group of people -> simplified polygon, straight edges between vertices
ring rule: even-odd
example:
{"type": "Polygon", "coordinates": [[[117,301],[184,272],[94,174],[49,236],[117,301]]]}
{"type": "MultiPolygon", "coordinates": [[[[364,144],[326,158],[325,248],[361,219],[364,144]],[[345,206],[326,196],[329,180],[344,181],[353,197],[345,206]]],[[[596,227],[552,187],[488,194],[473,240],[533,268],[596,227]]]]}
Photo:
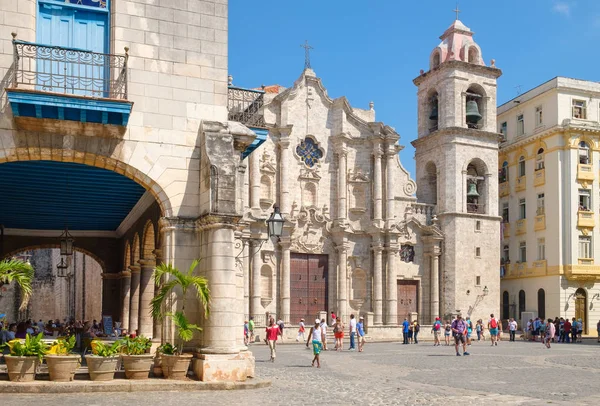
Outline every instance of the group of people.
{"type": "MultiPolygon", "coordinates": [[[[567,318],[560,318],[556,317],[553,321],[550,317],[547,321],[539,318],[534,319],[530,319],[527,323],[525,331],[525,339],[532,341],[537,341],[539,336],[540,341],[543,341],[545,337],[547,337],[549,330],[554,330],[550,341],[561,343],[581,343],[582,341],[583,328],[584,326],[581,318],[577,319],[574,316],[571,321],[567,318]]],[[[597,326],[598,338],[598,342],[600,342],[600,322],[599,320],[597,326]]]]}

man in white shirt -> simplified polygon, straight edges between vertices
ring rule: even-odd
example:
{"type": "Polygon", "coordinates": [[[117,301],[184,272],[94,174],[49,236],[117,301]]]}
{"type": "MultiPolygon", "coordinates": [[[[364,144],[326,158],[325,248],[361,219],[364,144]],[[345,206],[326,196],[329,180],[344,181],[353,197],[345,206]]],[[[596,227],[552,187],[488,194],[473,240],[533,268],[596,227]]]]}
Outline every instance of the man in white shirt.
{"type": "Polygon", "coordinates": [[[356,326],[356,320],[354,314],[351,314],[350,317],[349,329],[350,339],[350,346],[349,350],[353,351],[355,350],[355,346],[356,326]]]}
{"type": "Polygon", "coordinates": [[[513,319],[515,318],[510,318],[508,325],[509,329],[510,337],[510,341],[515,341],[516,332],[517,328],[517,322],[513,319]]]}

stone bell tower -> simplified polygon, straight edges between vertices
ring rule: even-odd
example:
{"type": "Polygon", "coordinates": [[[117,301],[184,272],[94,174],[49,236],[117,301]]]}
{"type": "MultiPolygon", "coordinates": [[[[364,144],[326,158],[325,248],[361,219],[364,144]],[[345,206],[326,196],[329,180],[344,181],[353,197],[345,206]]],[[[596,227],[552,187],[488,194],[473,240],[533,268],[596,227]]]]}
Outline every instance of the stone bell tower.
{"type": "Polygon", "coordinates": [[[443,41],[431,52],[428,71],[422,73],[413,81],[418,88],[418,139],[414,141],[418,186],[417,197],[420,202],[437,204],[438,223],[445,236],[440,267],[440,314],[446,316],[459,312],[474,319],[488,318],[490,313],[498,314],[500,299],[500,218],[498,214],[498,189],[497,170],[499,136],[496,132],[496,80],[502,74],[492,61],[490,68],[484,64],[480,47],[473,41],[473,32],[457,19],[439,38],[443,41]]]}

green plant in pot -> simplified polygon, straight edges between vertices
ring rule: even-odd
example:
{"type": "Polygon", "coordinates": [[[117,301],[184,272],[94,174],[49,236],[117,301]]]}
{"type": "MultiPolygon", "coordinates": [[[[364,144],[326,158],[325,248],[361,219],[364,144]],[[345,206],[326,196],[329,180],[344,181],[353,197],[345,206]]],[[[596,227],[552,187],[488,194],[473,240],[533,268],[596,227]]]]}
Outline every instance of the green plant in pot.
{"type": "Polygon", "coordinates": [[[92,381],[109,381],[114,379],[115,372],[119,367],[120,354],[122,347],[121,341],[110,343],[97,340],[91,341],[92,354],[85,355],[90,377],[92,381]]]}
{"type": "Polygon", "coordinates": [[[76,344],[76,339],[75,334],[67,338],[58,338],[45,355],[45,359],[48,366],[48,370],[51,381],[67,382],[73,380],[77,370],[81,365],[81,356],[78,354],[72,354],[76,344]]]}
{"type": "Polygon", "coordinates": [[[48,350],[48,345],[42,341],[43,337],[42,332],[36,336],[31,336],[27,334],[25,340],[19,339],[12,340],[3,345],[9,348],[10,354],[5,355],[5,361],[7,365],[8,373],[10,381],[17,382],[26,382],[34,380],[37,367],[42,361],[44,356],[48,350]]]}
{"type": "Polygon", "coordinates": [[[193,274],[199,263],[199,260],[194,260],[190,266],[187,272],[182,272],[170,264],[162,264],[156,267],[153,276],[159,291],[151,303],[153,317],[160,321],[165,317],[169,317],[175,326],[178,340],[176,345],[169,343],[163,344],[160,351],[162,363],[162,370],[166,379],[185,379],[192,359],[193,355],[183,353],[184,343],[191,341],[195,333],[203,330],[198,326],[189,322],[185,315],[187,293],[191,289],[195,291],[197,299],[203,306],[205,317],[209,317],[210,301],[210,292],[207,279],[193,274]],[[163,309],[164,301],[177,290],[181,290],[181,310],[166,313],[163,309]]]}
{"type": "Polygon", "coordinates": [[[120,340],[119,341],[126,378],[131,379],[148,379],[153,363],[154,356],[149,353],[152,343],[150,339],[142,336],[139,336],[134,338],[126,337],[120,340]]]}

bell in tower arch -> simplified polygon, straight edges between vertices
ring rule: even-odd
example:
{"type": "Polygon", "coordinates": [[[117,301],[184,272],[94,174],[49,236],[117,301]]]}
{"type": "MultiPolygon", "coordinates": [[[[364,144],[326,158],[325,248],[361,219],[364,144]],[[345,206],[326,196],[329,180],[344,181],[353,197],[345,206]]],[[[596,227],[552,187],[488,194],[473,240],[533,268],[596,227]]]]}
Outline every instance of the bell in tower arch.
{"type": "Polygon", "coordinates": [[[482,117],[478,109],[478,103],[474,100],[468,100],[466,106],[466,121],[470,129],[471,128],[476,128],[477,124],[482,118],[482,117]]]}
{"type": "Polygon", "coordinates": [[[432,110],[429,117],[430,120],[434,120],[437,121],[438,119],[438,102],[437,98],[434,98],[432,101],[431,106],[432,104],[432,110]]]}
{"type": "Polygon", "coordinates": [[[469,182],[468,185],[467,197],[470,198],[475,198],[480,196],[477,190],[477,183],[475,182],[469,182]]]}

